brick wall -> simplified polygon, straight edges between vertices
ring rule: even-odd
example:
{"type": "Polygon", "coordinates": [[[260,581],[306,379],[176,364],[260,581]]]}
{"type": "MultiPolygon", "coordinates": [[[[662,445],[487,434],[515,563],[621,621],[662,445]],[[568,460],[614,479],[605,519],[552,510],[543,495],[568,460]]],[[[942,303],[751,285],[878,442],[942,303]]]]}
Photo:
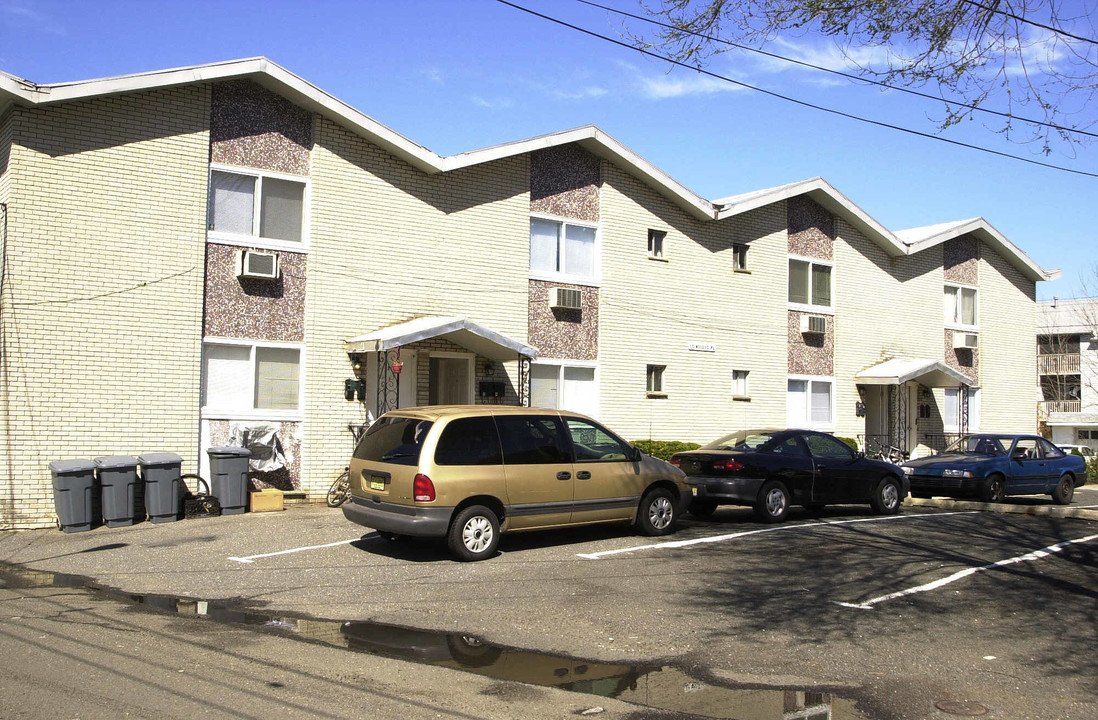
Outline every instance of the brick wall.
{"type": "Polygon", "coordinates": [[[9,241],[0,364],[0,528],[53,525],[52,492],[47,464],[52,460],[162,451],[177,452],[185,458],[184,472],[196,470],[204,244],[207,181],[209,100],[206,86],[192,86],[31,109],[15,108],[9,117],[12,146],[8,172],[9,241]]]}

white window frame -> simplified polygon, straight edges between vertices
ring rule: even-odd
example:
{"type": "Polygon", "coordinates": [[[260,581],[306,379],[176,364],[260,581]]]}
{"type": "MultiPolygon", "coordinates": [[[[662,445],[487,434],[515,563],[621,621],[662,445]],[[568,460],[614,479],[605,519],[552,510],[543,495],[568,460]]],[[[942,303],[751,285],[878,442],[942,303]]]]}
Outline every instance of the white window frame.
{"type": "Polygon", "coordinates": [[[251,366],[249,375],[251,384],[249,394],[253,399],[251,407],[202,406],[201,411],[201,419],[254,420],[303,421],[306,379],[306,346],[301,343],[268,342],[219,337],[204,337],[203,341],[201,389],[205,391],[206,382],[205,371],[205,348],[210,345],[245,347],[250,348],[249,358],[251,366]],[[295,349],[299,351],[299,379],[298,408],[294,410],[258,409],[254,407],[257,348],[295,349]]]}
{"type": "MultiPolygon", "coordinates": [[[[564,240],[566,226],[574,226],[594,229],[595,233],[593,252],[593,276],[588,276],[571,274],[567,272],[554,272],[536,271],[529,267],[529,255],[528,260],[529,275],[530,279],[573,284],[585,286],[598,287],[600,283],[601,273],[601,229],[599,224],[580,221],[542,213],[530,213],[530,220],[534,219],[557,223],[561,225],[560,236],[564,240]]],[[[566,242],[561,242],[558,248],[558,263],[563,265],[563,257],[566,252],[566,242]]],[[[528,236],[528,250],[529,254],[529,234],[528,236]]]]}
{"type": "Polygon", "coordinates": [[[800,429],[809,429],[827,431],[835,431],[836,401],[836,385],[835,378],[831,376],[787,375],[787,384],[786,400],[787,410],[787,424],[792,425],[789,421],[789,406],[790,398],[788,387],[788,381],[803,381],[807,382],[805,395],[806,401],[804,416],[804,424],[800,425],[800,429]],[[827,383],[830,387],[830,396],[829,419],[825,422],[812,422],[811,415],[812,386],[816,383],[827,383]]]}
{"type": "Polygon", "coordinates": [[[788,255],[786,265],[787,275],[786,280],[788,310],[831,315],[835,315],[835,289],[836,283],[834,262],[796,255],[788,255]],[[789,288],[789,261],[798,261],[808,263],[809,267],[808,277],[809,281],[808,296],[810,303],[800,303],[788,302],[789,288]],[[818,305],[811,303],[812,291],[812,265],[826,266],[830,268],[829,279],[830,286],[829,291],[830,305],[818,305]]]}
{"type": "Polygon", "coordinates": [[[959,388],[953,387],[943,388],[942,422],[943,428],[943,433],[952,434],[960,432],[961,400],[961,393],[959,388]],[[947,413],[950,403],[950,397],[953,397],[953,413],[947,413]]]}
{"type": "Polygon", "coordinates": [[[590,362],[548,358],[550,359],[534,361],[531,366],[548,367],[557,367],[557,388],[556,409],[562,409],[562,405],[564,389],[564,372],[565,368],[593,369],[593,380],[595,392],[595,398],[594,411],[586,414],[596,419],[601,410],[600,395],[600,374],[598,364],[590,362]]]}
{"type": "Polygon", "coordinates": [[[750,386],[749,382],[750,371],[741,369],[733,369],[732,374],[732,398],[738,400],[745,400],[750,398],[750,386]],[[737,392],[738,386],[736,374],[741,372],[743,376],[742,388],[743,392],[737,392]]]}
{"type": "Polygon", "coordinates": [[[943,317],[946,329],[970,331],[978,331],[980,319],[980,297],[979,288],[973,285],[945,282],[943,288],[943,296],[946,290],[952,288],[957,289],[953,312],[953,321],[947,320],[943,317]],[[962,295],[964,290],[971,290],[975,293],[974,302],[975,323],[970,325],[960,322],[963,304],[962,295]]]}
{"type": "Polygon", "coordinates": [[[264,238],[258,235],[232,233],[207,230],[207,241],[218,244],[244,246],[278,251],[299,252],[307,252],[309,248],[309,231],[311,212],[311,182],[309,177],[214,163],[210,163],[208,179],[207,224],[212,214],[213,195],[212,190],[213,175],[215,171],[257,178],[256,191],[253,203],[253,227],[258,229],[260,225],[259,217],[262,206],[262,186],[263,178],[268,178],[295,182],[304,184],[302,212],[302,236],[300,242],[264,238]]]}
{"type": "Polygon", "coordinates": [[[667,391],[665,379],[665,375],[668,365],[659,363],[646,363],[646,396],[661,398],[667,396],[667,391]],[[649,372],[652,367],[659,368],[657,376],[659,381],[659,389],[649,389],[649,372]]]}

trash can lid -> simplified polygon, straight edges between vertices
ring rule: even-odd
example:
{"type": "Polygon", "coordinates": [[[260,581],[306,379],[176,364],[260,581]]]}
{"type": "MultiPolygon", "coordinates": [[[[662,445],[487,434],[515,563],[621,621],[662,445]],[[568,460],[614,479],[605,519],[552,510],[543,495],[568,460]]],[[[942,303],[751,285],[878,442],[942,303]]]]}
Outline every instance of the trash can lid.
{"type": "Polygon", "coordinates": [[[94,461],[96,466],[101,469],[132,468],[136,468],[138,464],[138,458],[133,456],[118,455],[116,456],[106,456],[96,457],[94,461]]]}
{"type": "Polygon", "coordinates": [[[51,471],[58,474],[62,474],[82,472],[88,472],[95,469],[95,465],[92,461],[84,459],[67,460],[53,461],[48,464],[51,471]]]}
{"type": "Polygon", "coordinates": [[[146,466],[177,464],[182,463],[182,457],[174,453],[166,452],[161,453],[149,453],[138,456],[141,465],[146,466]]]}
{"type": "Polygon", "coordinates": [[[221,446],[219,447],[212,447],[207,450],[208,454],[212,456],[216,455],[221,456],[251,457],[251,451],[246,448],[235,446],[221,446]]]}

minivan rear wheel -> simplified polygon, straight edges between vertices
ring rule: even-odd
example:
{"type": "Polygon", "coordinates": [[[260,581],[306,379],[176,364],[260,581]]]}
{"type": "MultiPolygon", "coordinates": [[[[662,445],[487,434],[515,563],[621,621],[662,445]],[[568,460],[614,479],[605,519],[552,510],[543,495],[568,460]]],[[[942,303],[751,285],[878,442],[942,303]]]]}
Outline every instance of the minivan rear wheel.
{"type": "Polygon", "coordinates": [[[473,505],[461,510],[451,523],[447,538],[449,549],[456,558],[463,561],[478,561],[494,555],[498,546],[500,534],[498,519],[493,511],[483,506],[473,505]]]}

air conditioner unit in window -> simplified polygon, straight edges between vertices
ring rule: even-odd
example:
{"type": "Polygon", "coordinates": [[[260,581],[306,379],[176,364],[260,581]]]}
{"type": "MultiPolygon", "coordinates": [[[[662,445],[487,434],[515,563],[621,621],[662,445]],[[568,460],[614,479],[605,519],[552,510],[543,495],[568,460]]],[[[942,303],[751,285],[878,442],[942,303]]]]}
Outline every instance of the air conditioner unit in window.
{"type": "Polygon", "coordinates": [[[806,334],[823,334],[826,332],[827,322],[826,316],[818,315],[802,315],[800,322],[800,332],[806,334]]]}
{"type": "Polygon", "coordinates": [[[978,348],[979,344],[979,335],[971,333],[954,333],[953,338],[953,345],[954,349],[969,349],[973,350],[978,348]]]}
{"type": "Polygon", "coordinates": [[[239,250],[237,254],[237,276],[244,278],[277,279],[279,275],[279,260],[277,254],[269,253],[263,253],[247,250],[239,250]]]}
{"type": "Polygon", "coordinates": [[[577,289],[559,288],[552,288],[549,297],[549,303],[551,308],[578,310],[582,309],[582,298],[581,291],[577,289]]]}

